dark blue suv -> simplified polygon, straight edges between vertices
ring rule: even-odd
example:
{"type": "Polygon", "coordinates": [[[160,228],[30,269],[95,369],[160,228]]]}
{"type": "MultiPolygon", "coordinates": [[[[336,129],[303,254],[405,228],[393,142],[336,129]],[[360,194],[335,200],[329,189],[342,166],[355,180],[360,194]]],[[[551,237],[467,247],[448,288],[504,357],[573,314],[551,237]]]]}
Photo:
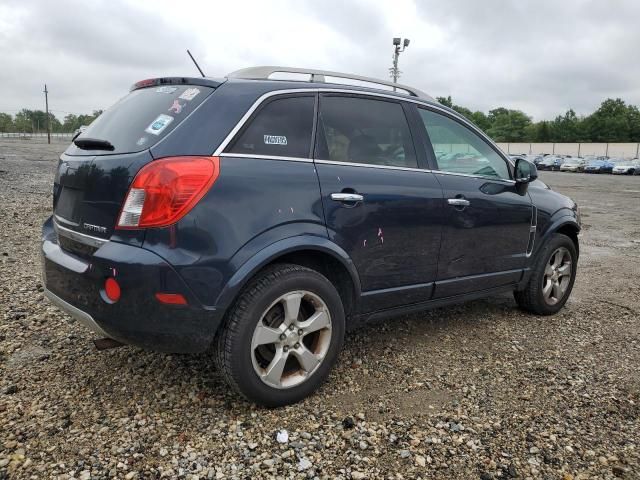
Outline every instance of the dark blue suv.
{"type": "Polygon", "coordinates": [[[201,352],[211,347],[228,383],[252,401],[271,407],[296,402],[313,392],[326,378],[341,349],[345,330],[369,319],[387,317],[513,290],[520,307],[541,315],[555,314],[565,303],[575,280],[580,222],[576,203],[539,182],[535,166],[523,159],[509,160],[477,126],[414,88],[339,73],[258,66],[220,78],[158,78],[137,82],[128,94],[79,135],[60,158],[53,191],[53,216],[43,225],[42,248],[46,294],[52,301],[106,339],[166,352],[201,352]],[[271,78],[275,75],[295,74],[296,80],[271,78]]]}

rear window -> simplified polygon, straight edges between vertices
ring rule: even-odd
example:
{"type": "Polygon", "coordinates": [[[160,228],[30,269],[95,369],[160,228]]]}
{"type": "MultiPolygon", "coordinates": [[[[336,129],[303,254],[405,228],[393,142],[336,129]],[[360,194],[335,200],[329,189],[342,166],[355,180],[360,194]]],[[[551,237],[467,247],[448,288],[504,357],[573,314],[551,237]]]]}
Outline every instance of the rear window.
{"type": "MultiPolygon", "coordinates": [[[[106,154],[139,152],[154,145],[174,129],[212,92],[214,88],[197,85],[164,85],[134,90],[100,115],[78,138],[89,138],[109,141],[115,149],[103,152],[106,154]]],[[[73,154],[82,155],[84,151],[74,148],[73,154]]],[[[87,154],[95,155],[96,151],[86,150],[87,154]]]]}

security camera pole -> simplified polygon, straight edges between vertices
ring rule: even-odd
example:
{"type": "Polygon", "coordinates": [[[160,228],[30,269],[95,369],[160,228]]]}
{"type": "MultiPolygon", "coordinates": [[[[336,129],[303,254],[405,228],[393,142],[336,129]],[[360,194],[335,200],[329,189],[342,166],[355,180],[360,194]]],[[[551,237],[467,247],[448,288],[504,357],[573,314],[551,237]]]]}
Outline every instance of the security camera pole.
{"type": "Polygon", "coordinates": [[[403,41],[400,37],[394,37],[393,40],[394,50],[393,61],[393,65],[390,71],[392,78],[394,83],[396,83],[401,73],[398,68],[398,64],[399,54],[401,53],[409,46],[410,40],[405,38],[403,41]],[[402,44],[402,49],[401,46],[401,42],[402,44]]]}

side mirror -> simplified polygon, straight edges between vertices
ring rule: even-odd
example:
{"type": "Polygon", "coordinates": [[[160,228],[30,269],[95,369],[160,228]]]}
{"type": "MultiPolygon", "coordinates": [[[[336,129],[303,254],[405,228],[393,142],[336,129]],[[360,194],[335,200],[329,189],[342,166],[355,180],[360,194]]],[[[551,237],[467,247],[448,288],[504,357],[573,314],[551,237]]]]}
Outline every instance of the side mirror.
{"type": "Polygon", "coordinates": [[[537,179],[538,177],[537,167],[532,163],[522,158],[517,158],[515,162],[515,180],[517,184],[527,184],[537,179]]]}

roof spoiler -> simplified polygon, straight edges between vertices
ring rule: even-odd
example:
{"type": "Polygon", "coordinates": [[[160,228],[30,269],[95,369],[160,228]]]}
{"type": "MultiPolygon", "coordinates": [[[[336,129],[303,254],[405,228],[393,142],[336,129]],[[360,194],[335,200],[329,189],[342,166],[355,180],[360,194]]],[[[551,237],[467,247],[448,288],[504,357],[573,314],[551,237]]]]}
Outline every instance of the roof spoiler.
{"type": "Polygon", "coordinates": [[[183,77],[161,77],[159,78],[154,78],[141,80],[135,83],[131,86],[130,91],[149,87],[169,85],[195,85],[216,88],[224,83],[224,79],[220,80],[209,78],[183,77]]]}

